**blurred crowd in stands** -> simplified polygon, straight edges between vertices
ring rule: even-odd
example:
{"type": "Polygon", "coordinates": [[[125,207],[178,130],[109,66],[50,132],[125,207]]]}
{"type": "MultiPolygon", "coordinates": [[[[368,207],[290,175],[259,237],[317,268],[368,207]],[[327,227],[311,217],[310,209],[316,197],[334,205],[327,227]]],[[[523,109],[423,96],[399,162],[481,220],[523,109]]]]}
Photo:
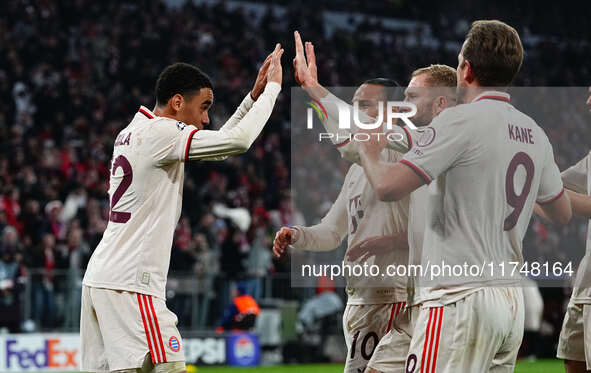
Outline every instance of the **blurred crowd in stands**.
{"type": "MultiPolygon", "coordinates": [[[[416,21],[420,27],[394,32],[372,16],[381,15],[378,8],[365,7],[367,19],[352,27],[328,34],[321,10],[309,1],[287,2],[282,11],[266,10],[260,18],[251,9],[216,3],[170,7],[155,1],[16,0],[0,3],[0,222],[0,323],[12,331],[20,330],[24,318],[19,310],[25,297],[33,304],[29,315],[41,329],[75,325],[75,315],[64,317],[55,309],[78,296],[76,288],[64,296],[63,289],[79,283],[88,259],[107,225],[109,164],[115,136],[130,120],[140,106],[154,107],[153,89],[160,70],[175,61],[194,63],[210,75],[214,83],[215,104],[212,110],[212,127],[220,126],[250,90],[259,66],[277,41],[284,45],[284,88],[264,132],[247,154],[219,163],[188,163],[182,215],[175,233],[170,273],[194,273],[198,276],[248,281],[249,291],[256,299],[262,297],[262,280],[273,273],[289,273],[289,261],[273,261],[270,250],[273,234],[281,226],[314,222],[324,211],[305,216],[293,206],[290,188],[290,87],[295,86],[290,65],[293,54],[292,30],[297,29],[316,46],[320,81],[327,86],[355,86],[367,78],[388,77],[405,84],[412,70],[437,62],[457,66],[457,51],[472,18],[470,2],[448,12],[425,4],[419,13],[416,1],[389,1],[387,16],[416,21]],[[251,217],[251,226],[243,230],[231,219],[218,216],[211,210],[214,203],[247,209],[251,217]]],[[[523,69],[516,84],[528,86],[587,86],[591,80],[591,48],[572,31],[587,26],[569,20],[565,12],[557,8],[558,28],[532,28],[532,18],[505,18],[524,36],[529,36],[523,69]]],[[[527,243],[547,254],[567,246],[582,253],[584,246],[584,221],[558,230],[535,219],[527,243]]],[[[562,170],[586,154],[591,132],[577,123],[558,123],[548,132],[562,170]]],[[[318,202],[317,206],[330,206],[334,193],[311,189],[307,198],[318,202]]],[[[503,12],[488,8],[489,14],[503,19],[503,12]]],[[[346,1],[338,11],[355,11],[346,1]]],[[[225,300],[211,306],[221,310],[225,300]]],[[[309,169],[309,177],[314,179],[316,170],[309,169]]],[[[586,97],[571,105],[583,105],[586,97]]]]}

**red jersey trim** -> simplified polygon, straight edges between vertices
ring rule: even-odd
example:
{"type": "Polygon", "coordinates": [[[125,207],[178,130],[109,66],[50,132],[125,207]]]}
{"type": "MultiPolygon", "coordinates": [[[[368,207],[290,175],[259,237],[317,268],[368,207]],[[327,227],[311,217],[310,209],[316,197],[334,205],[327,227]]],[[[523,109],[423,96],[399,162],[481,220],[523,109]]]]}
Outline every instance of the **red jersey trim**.
{"type": "Polygon", "coordinates": [[[409,144],[409,149],[412,148],[413,144],[412,137],[410,133],[406,127],[401,127],[405,132],[407,136],[409,144]]]}
{"type": "Polygon", "coordinates": [[[335,144],[336,148],[340,148],[344,146],[345,146],[350,143],[350,138],[346,140],[342,143],[336,145],[335,144]]]}
{"type": "Polygon", "coordinates": [[[185,163],[188,159],[188,157],[190,144],[195,133],[199,131],[199,129],[194,129],[189,135],[186,145],[185,153],[184,157],[185,163]]]}
{"type": "Polygon", "coordinates": [[[415,165],[412,163],[408,161],[403,159],[404,160],[400,160],[400,163],[405,165],[409,167],[419,176],[428,184],[433,180],[428,176],[428,175],[415,165]]]}
{"type": "Polygon", "coordinates": [[[500,101],[510,102],[510,99],[507,97],[503,96],[489,95],[484,95],[486,96],[482,96],[475,100],[475,102],[485,99],[499,100],[500,101]]]}
{"type": "Polygon", "coordinates": [[[564,194],[565,190],[564,187],[555,197],[548,199],[550,200],[541,201],[537,201],[538,204],[543,205],[553,202],[558,199],[564,194]]]}
{"type": "Polygon", "coordinates": [[[147,118],[152,119],[155,117],[148,112],[142,108],[140,108],[139,111],[141,113],[147,117],[147,118]]]}

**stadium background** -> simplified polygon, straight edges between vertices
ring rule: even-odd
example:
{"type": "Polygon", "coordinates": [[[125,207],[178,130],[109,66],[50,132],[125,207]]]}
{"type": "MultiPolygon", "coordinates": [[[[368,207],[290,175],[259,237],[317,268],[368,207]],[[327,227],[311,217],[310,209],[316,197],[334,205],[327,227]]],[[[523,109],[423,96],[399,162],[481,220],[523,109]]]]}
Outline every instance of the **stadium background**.
{"type": "MultiPolygon", "coordinates": [[[[89,257],[106,227],[108,166],[116,133],[128,123],[140,104],[153,108],[153,89],[158,73],[170,62],[185,61],[201,67],[213,78],[215,97],[211,126],[221,125],[252,86],[259,64],[277,41],[285,47],[283,89],[266,129],[247,154],[219,163],[190,163],[186,168],[183,213],[174,237],[167,304],[178,316],[183,335],[207,335],[214,330],[236,281],[244,281],[265,309],[278,311],[267,320],[280,322],[280,338],[273,346],[302,340],[293,326],[299,308],[316,290],[289,286],[289,261],[273,261],[270,251],[272,237],[279,227],[300,222],[313,223],[319,216],[305,216],[291,204],[289,88],[296,85],[292,76],[293,30],[299,30],[306,40],[313,40],[318,57],[320,81],[327,86],[355,86],[365,79],[388,76],[404,84],[412,70],[433,63],[457,64],[457,52],[472,19],[499,18],[517,28],[525,46],[525,61],[516,86],[587,86],[591,80],[591,52],[587,36],[591,35],[591,4],[529,1],[487,2],[373,1],[279,1],[275,2],[211,1],[46,1],[9,0],[0,3],[0,291],[0,327],[9,333],[52,332],[74,332],[78,331],[80,280],[89,257]],[[239,231],[231,221],[213,214],[213,203],[248,209],[253,220],[247,232],[239,231]]],[[[584,252],[586,221],[577,221],[559,230],[534,218],[525,243],[526,258],[560,259],[565,252],[578,260],[584,252]]],[[[562,170],[587,153],[591,133],[585,120],[550,124],[545,128],[555,149],[557,163],[562,170]]],[[[566,283],[564,288],[542,289],[545,304],[540,355],[552,358],[570,289],[566,283]]],[[[317,206],[329,206],[335,195],[315,189],[306,197],[317,206]]],[[[340,324],[337,317],[321,332],[334,338],[329,344],[339,347],[340,324]]],[[[275,349],[268,361],[281,361],[281,349],[275,349]]],[[[586,97],[571,105],[583,106],[586,97]]],[[[526,356],[533,347],[524,345],[526,356]]]]}

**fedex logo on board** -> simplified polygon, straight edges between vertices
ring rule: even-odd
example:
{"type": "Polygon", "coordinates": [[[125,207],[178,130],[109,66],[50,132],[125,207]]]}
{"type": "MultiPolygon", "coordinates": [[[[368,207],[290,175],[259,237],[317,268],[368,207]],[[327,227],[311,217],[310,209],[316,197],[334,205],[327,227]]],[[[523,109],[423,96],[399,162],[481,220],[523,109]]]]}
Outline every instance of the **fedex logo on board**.
{"type": "Polygon", "coordinates": [[[64,347],[60,338],[47,339],[45,338],[36,338],[33,340],[29,339],[26,344],[25,339],[7,339],[5,345],[5,368],[8,370],[18,369],[16,370],[35,368],[39,369],[44,368],[75,368],[78,366],[77,359],[78,348],[64,347]],[[36,345],[40,348],[32,347],[36,345]],[[29,343],[34,341],[38,343],[29,343]]]}

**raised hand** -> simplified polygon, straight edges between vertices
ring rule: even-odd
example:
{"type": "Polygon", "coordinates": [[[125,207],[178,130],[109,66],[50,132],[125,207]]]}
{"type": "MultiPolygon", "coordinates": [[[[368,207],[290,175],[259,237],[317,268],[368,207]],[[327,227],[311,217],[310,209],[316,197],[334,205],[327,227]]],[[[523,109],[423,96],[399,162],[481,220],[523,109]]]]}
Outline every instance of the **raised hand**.
{"type": "Polygon", "coordinates": [[[267,75],[267,82],[275,82],[281,85],[282,81],[282,74],[281,57],[285,50],[281,48],[281,44],[277,42],[275,49],[271,55],[271,59],[270,64],[268,68],[267,75]]]}
{"type": "Polygon", "coordinates": [[[280,258],[284,254],[287,247],[289,245],[297,239],[295,232],[298,232],[286,227],[282,227],[276,234],[273,245],[273,253],[275,257],[280,258]]]}
{"type": "Polygon", "coordinates": [[[309,42],[305,42],[305,49],[300,35],[298,31],[294,31],[294,35],[296,55],[293,61],[294,67],[294,76],[297,83],[304,87],[312,86],[318,84],[317,69],[313,43],[309,42]]]}
{"type": "Polygon", "coordinates": [[[378,158],[382,150],[386,147],[387,143],[387,139],[386,135],[382,131],[381,127],[377,127],[379,128],[369,130],[365,129],[358,129],[357,134],[359,140],[354,142],[359,152],[363,152],[371,158],[378,158]],[[367,133],[367,141],[364,136],[362,142],[361,137],[358,135],[362,133],[367,133]]]}
{"type": "Polygon", "coordinates": [[[251,91],[251,95],[252,99],[256,101],[263,92],[267,82],[267,74],[271,61],[273,55],[273,51],[272,53],[268,55],[260,68],[255,82],[252,90],[251,91]]]}

